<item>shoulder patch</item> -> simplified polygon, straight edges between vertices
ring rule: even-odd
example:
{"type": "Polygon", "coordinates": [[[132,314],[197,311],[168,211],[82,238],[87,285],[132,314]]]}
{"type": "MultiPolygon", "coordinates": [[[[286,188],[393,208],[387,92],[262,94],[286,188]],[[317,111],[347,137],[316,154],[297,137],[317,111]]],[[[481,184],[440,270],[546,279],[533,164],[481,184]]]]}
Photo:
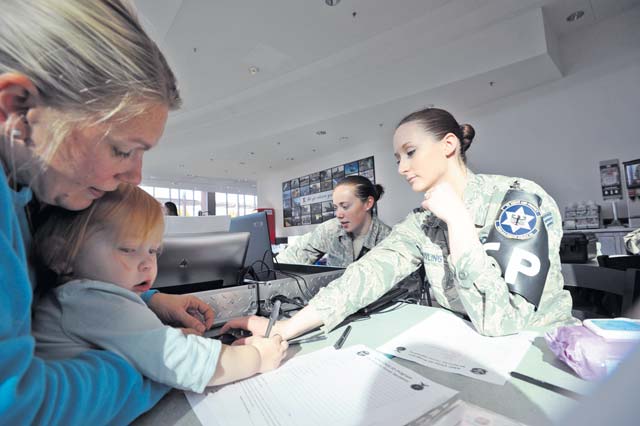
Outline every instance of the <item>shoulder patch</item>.
{"type": "Polygon", "coordinates": [[[537,206],[527,201],[521,200],[512,200],[502,205],[500,214],[495,223],[496,230],[506,238],[517,239],[522,240],[532,238],[538,233],[540,225],[540,212],[537,206]]]}
{"type": "Polygon", "coordinates": [[[547,227],[548,227],[554,224],[552,213],[550,212],[548,212],[543,215],[542,214],[542,219],[547,227]]]}

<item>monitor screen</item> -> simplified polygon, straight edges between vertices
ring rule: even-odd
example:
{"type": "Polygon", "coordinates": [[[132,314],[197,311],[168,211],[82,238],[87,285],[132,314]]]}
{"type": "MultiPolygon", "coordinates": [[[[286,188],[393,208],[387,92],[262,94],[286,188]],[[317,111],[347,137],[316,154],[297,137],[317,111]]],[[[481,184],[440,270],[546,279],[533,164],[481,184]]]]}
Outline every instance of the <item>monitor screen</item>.
{"type": "Polygon", "coordinates": [[[635,189],[640,188],[640,158],[629,162],[624,162],[625,173],[626,177],[626,184],[628,189],[635,189]]]}
{"type": "Polygon", "coordinates": [[[259,281],[275,279],[273,256],[271,248],[266,212],[260,212],[242,216],[231,218],[230,229],[231,232],[250,232],[251,235],[245,263],[245,267],[251,266],[255,274],[254,278],[259,281]]]}
{"type": "Polygon", "coordinates": [[[197,216],[193,217],[177,216],[164,216],[165,226],[164,235],[195,233],[229,232],[230,216],[197,216]]]}
{"type": "Polygon", "coordinates": [[[243,267],[249,241],[250,234],[246,232],[214,232],[197,234],[175,234],[164,237],[162,253],[158,259],[158,275],[153,288],[162,292],[180,294],[196,292],[237,285],[241,279],[241,271],[243,267]]]}

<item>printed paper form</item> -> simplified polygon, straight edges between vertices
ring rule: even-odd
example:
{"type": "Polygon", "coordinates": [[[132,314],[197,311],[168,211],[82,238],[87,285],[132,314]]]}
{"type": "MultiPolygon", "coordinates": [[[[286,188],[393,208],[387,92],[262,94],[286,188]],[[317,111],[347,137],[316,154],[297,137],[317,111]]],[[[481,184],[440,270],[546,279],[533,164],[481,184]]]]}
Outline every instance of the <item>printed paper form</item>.
{"type": "Polygon", "coordinates": [[[499,385],[503,385],[509,378],[509,373],[516,368],[526,353],[537,333],[531,332],[524,332],[514,335],[499,337],[489,337],[478,334],[471,324],[448,312],[439,311],[379,347],[379,351],[412,361],[431,368],[460,374],[499,385]]]}
{"type": "Polygon", "coordinates": [[[455,395],[457,391],[430,381],[389,359],[382,354],[363,345],[357,345],[337,351],[329,348],[292,359],[278,370],[229,385],[213,389],[204,395],[187,393],[187,397],[200,421],[205,425],[265,425],[280,426],[319,425],[403,425],[445,402],[455,395]]]}

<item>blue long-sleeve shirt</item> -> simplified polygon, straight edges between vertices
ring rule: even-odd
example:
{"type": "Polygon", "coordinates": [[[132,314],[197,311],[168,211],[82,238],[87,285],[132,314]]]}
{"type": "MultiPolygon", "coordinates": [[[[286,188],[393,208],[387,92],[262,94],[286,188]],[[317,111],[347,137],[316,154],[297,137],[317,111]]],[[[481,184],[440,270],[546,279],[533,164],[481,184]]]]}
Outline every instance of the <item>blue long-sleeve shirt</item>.
{"type": "Polygon", "coordinates": [[[35,341],[31,334],[31,305],[33,298],[26,253],[29,240],[24,207],[31,197],[30,189],[25,189],[16,193],[9,188],[4,172],[0,172],[0,278],[0,423],[14,425],[28,424],[67,425],[127,424],[149,409],[168,391],[168,387],[146,379],[122,358],[110,352],[94,350],[88,351],[75,358],[57,361],[45,361],[34,356],[35,341]]]}

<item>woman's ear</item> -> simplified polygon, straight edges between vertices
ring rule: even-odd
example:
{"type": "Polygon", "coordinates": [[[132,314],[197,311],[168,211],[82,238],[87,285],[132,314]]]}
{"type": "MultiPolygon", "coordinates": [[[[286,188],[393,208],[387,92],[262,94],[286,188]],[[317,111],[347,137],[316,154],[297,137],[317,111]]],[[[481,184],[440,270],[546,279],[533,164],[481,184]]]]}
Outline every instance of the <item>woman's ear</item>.
{"type": "Polygon", "coordinates": [[[375,201],[373,197],[371,196],[369,196],[366,201],[365,204],[365,209],[368,211],[370,211],[375,203],[375,201]]]}
{"type": "Polygon", "coordinates": [[[28,110],[36,105],[38,96],[38,92],[35,86],[30,79],[22,74],[16,73],[5,73],[0,75],[0,123],[5,123],[12,115],[24,115],[28,110]]]}
{"type": "Polygon", "coordinates": [[[457,151],[460,147],[460,142],[458,138],[452,133],[447,133],[441,141],[443,144],[444,153],[447,158],[449,158],[455,155],[457,151]]]}

